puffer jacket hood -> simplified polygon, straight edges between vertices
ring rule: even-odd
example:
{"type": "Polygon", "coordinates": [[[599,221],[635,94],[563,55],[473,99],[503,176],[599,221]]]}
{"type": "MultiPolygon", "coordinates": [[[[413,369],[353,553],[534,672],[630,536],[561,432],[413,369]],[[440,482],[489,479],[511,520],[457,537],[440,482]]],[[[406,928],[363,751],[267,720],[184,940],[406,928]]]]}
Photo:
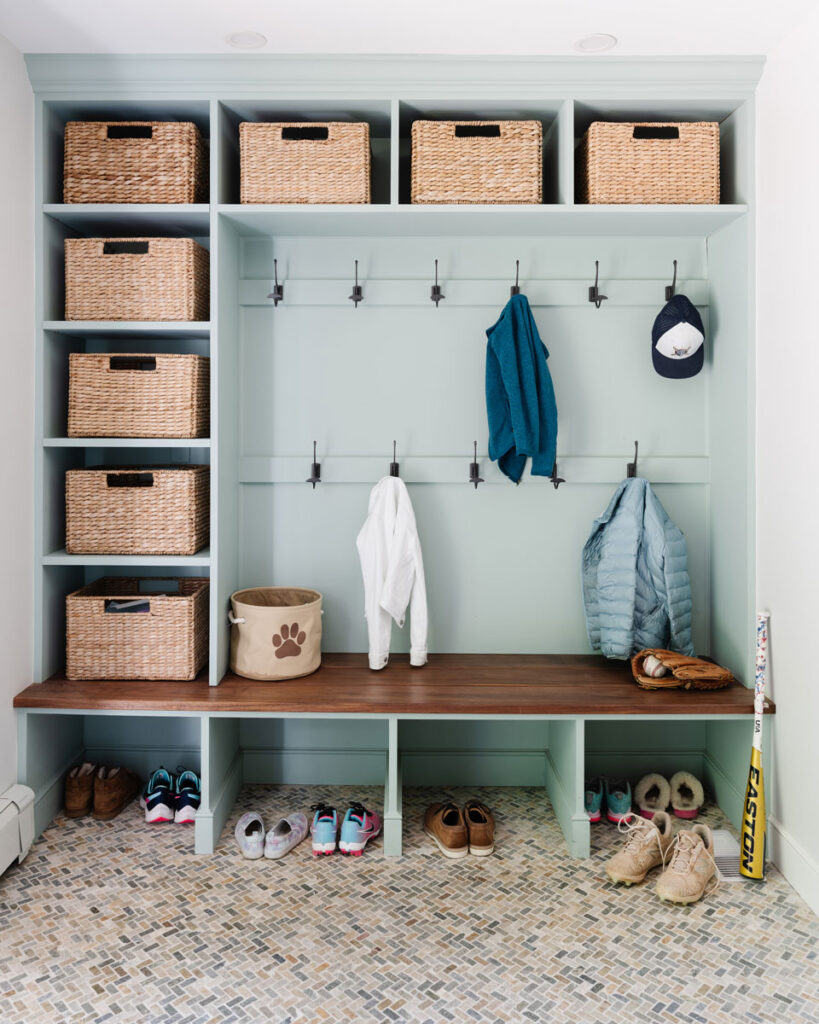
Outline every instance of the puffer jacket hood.
{"type": "Polygon", "coordinates": [[[691,638],[692,598],[687,565],[687,547],[684,535],[672,521],[645,479],[631,478],[622,481],[604,514],[596,519],[582,554],[582,584],[588,636],[592,647],[610,658],[627,659],[635,652],[648,648],[665,648],[687,655],[695,654],[691,638]]]}

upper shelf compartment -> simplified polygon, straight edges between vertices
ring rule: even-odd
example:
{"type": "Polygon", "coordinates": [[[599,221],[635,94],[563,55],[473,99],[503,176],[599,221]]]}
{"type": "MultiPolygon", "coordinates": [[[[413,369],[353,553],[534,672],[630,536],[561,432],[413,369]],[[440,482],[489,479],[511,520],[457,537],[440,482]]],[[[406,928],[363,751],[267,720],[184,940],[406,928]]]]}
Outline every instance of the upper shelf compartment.
{"type": "Polygon", "coordinates": [[[226,101],[220,104],[218,137],[219,179],[218,202],[229,204],[240,204],[240,168],[239,125],[244,122],[259,123],[282,122],[300,124],[319,122],[366,122],[369,126],[369,135],[371,166],[371,203],[376,204],[390,203],[391,102],[387,100],[370,100],[334,98],[325,100],[278,100],[226,101]]]}

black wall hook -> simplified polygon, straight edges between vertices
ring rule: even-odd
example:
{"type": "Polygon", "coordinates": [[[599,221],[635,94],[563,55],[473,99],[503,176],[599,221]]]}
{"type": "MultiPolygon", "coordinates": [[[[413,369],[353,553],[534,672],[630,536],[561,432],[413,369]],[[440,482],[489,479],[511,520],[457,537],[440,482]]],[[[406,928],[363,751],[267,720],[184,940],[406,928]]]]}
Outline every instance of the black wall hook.
{"type": "Polygon", "coordinates": [[[634,461],[627,464],[627,478],[637,478],[637,472],[638,448],[638,443],[636,440],[634,443],[635,448],[634,461]]]}
{"type": "Polygon", "coordinates": [[[396,442],[394,439],[393,444],[393,461],[390,463],[389,472],[390,477],[399,477],[399,464],[397,460],[396,449],[396,442]]]}
{"type": "Polygon", "coordinates": [[[274,307],[276,307],[283,299],[283,285],[278,283],[277,268],[277,259],[274,259],[274,289],[267,297],[273,299],[274,307]]]}
{"type": "Polygon", "coordinates": [[[677,260],[674,258],[673,265],[674,270],[673,273],[673,280],[671,285],[665,287],[665,298],[666,302],[670,301],[675,296],[676,292],[677,268],[677,260]]]}
{"type": "Polygon", "coordinates": [[[565,479],[558,476],[557,462],[556,458],[555,460],[552,473],[550,479],[553,485],[555,490],[557,490],[560,484],[565,483],[565,479]]]}
{"type": "Polygon", "coordinates": [[[355,260],[355,282],[351,294],[348,298],[354,302],[354,306],[356,309],[359,302],[363,301],[363,291],[362,286],[359,285],[358,280],[358,260],[355,260]]]}
{"type": "Polygon", "coordinates": [[[477,441],[473,441],[474,451],[474,461],[471,462],[469,466],[469,483],[473,483],[476,490],[477,490],[479,484],[484,482],[484,479],[480,475],[480,469],[477,457],[477,441]]]}
{"type": "Polygon", "coordinates": [[[599,261],[595,260],[595,282],[593,286],[589,287],[589,302],[593,302],[598,310],[601,307],[602,301],[607,300],[607,296],[600,293],[598,285],[599,283],[599,261]]]}
{"type": "Polygon", "coordinates": [[[519,279],[519,260],[516,260],[516,270],[515,283],[510,289],[510,297],[520,294],[519,279]]]}
{"type": "Polygon", "coordinates": [[[442,292],[441,288],[438,283],[438,260],[435,258],[435,282],[431,289],[431,296],[430,294],[431,301],[435,302],[436,308],[438,307],[440,300],[447,298],[442,292]]]}
{"type": "Polygon", "coordinates": [[[310,475],[305,482],[311,483],[314,491],[317,483],[321,483],[321,467],[316,458],[316,442],[314,439],[313,446],[313,461],[311,465],[311,471],[310,475]]]}

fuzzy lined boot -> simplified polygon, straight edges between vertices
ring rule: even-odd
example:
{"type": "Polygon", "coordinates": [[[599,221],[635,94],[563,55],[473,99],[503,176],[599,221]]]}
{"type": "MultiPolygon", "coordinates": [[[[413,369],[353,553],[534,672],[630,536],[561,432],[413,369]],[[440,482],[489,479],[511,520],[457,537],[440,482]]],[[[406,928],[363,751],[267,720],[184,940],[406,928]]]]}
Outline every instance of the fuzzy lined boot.
{"type": "Polygon", "coordinates": [[[634,791],[634,800],[641,816],[651,820],[656,812],[666,810],[671,800],[671,792],[669,783],[661,774],[651,773],[642,778],[637,784],[634,791]]]}
{"type": "Polygon", "coordinates": [[[674,816],[685,819],[692,819],[697,817],[704,801],[704,793],[702,785],[690,772],[680,771],[673,775],[670,781],[670,800],[674,816]]]}

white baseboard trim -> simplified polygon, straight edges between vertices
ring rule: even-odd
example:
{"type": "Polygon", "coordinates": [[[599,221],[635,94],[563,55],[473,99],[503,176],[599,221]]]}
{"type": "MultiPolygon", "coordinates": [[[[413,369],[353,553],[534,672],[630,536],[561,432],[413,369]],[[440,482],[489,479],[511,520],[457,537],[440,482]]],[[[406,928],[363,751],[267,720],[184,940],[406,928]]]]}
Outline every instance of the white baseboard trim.
{"type": "Polygon", "coordinates": [[[817,916],[819,916],[819,863],[790,833],[775,816],[769,816],[767,824],[768,845],[768,857],[776,866],[797,893],[817,916]]]}

